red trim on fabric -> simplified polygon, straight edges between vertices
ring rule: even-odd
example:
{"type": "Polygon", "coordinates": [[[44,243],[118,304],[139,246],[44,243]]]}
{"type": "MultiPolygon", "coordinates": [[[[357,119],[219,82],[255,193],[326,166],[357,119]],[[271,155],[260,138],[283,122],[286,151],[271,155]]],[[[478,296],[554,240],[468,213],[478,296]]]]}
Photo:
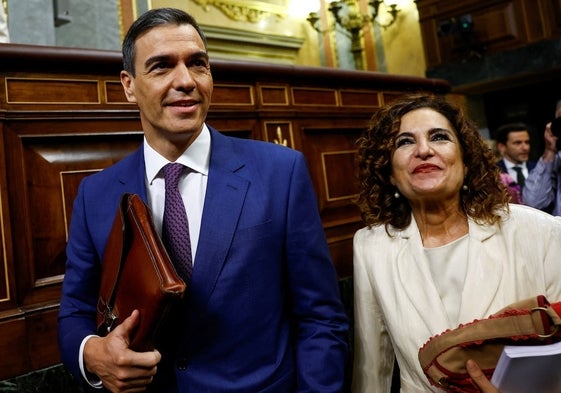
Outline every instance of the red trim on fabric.
{"type": "Polygon", "coordinates": [[[555,312],[557,314],[561,317],[561,302],[556,302],[558,303],[554,303],[550,304],[550,306],[555,312]]]}

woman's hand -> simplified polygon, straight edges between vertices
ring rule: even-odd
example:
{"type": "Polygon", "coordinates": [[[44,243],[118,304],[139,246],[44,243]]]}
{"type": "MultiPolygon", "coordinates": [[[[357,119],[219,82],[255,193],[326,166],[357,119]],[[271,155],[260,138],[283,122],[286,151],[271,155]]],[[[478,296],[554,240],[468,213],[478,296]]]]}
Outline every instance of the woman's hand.
{"type": "Polygon", "coordinates": [[[472,379],[474,385],[483,393],[500,393],[498,389],[492,385],[485,375],[481,370],[475,361],[469,359],[466,363],[466,368],[469,374],[472,379]]]}

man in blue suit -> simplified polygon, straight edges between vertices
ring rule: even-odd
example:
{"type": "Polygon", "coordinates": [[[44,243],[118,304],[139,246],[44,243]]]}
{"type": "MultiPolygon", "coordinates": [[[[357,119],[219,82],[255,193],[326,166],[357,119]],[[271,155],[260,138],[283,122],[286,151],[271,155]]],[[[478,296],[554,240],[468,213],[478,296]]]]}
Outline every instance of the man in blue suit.
{"type": "Polygon", "coordinates": [[[74,203],[67,250],[67,264],[59,315],[59,344],[63,362],[87,388],[105,388],[114,392],[152,391],[163,392],[338,392],[342,389],[347,348],[348,321],[343,309],[311,182],[304,158],[300,152],[269,143],[226,137],[205,124],[213,87],[205,37],[192,17],[180,10],[164,8],[148,11],[133,24],[124,40],[121,79],[128,101],[138,104],[145,142],[136,152],[109,168],[83,180],[74,203]],[[142,353],[129,350],[128,343],[140,318],[137,310],[105,337],[96,336],[96,307],[100,274],[100,263],[121,195],[126,192],[139,194],[152,209],[156,227],[161,230],[164,211],[164,181],[161,169],[170,162],[181,163],[188,168],[179,185],[187,214],[193,260],[192,276],[184,307],[186,322],[177,338],[173,354],[165,355],[156,350],[142,353]]]}

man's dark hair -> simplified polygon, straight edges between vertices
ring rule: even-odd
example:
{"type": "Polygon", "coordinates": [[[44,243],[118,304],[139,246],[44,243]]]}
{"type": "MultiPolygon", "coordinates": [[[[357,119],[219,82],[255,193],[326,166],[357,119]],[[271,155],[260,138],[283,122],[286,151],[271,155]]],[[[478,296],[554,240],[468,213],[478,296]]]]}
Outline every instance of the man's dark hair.
{"type": "Polygon", "coordinates": [[[497,143],[502,143],[500,144],[506,145],[508,138],[509,133],[514,132],[526,131],[526,132],[530,133],[528,127],[525,123],[519,122],[511,123],[505,124],[501,126],[497,129],[495,137],[497,143]]]}
{"type": "Polygon", "coordinates": [[[207,42],[203,32],[193,17],[189,14],[181,10],[173,8],[157,8],[148,11],[141,15],[130,27],[123,41],[122,49],[123,65],[124,70],[131,73],[132,76],[135,76],[135,68],[134,63],[136,51],[135,48],[136,40],[143,34],[156,27],[167,25],[192,25],[200,36],[207,51],[207,42]]]}

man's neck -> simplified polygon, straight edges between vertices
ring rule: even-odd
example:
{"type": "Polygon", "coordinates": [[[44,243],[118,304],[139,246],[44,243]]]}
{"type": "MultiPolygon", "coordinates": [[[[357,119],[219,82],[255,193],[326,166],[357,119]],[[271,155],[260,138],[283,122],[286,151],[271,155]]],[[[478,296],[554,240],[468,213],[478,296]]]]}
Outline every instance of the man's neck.
{"type": "Polygon", "coordinates": [[[505,164],[511,164],[506,166],[524,166],[525,164],[525,162],[516,162],[510,159],[505,156],[503,159],[505,162],[505,164]]]}

